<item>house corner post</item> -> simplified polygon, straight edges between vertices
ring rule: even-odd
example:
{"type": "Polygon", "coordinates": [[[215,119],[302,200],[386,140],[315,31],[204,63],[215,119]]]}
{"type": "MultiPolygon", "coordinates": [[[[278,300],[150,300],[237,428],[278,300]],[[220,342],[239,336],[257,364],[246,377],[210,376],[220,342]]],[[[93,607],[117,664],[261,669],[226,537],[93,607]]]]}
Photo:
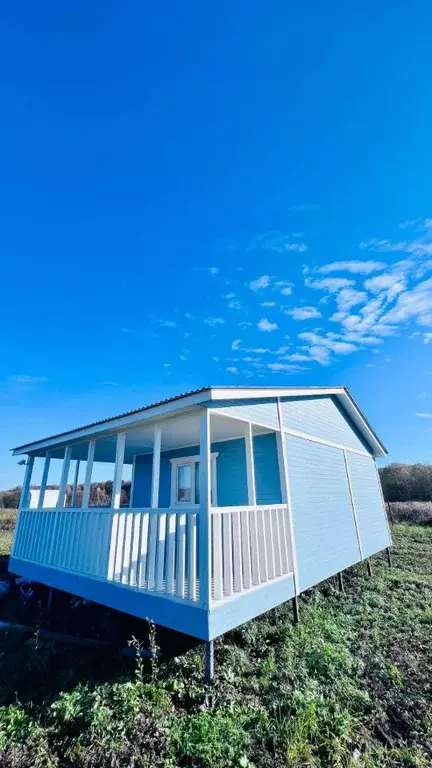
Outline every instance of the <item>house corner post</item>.
{"type": "MultiPolygon", "coordinates": [[[[200,453],[199,472],[200,508],[198,517],[199,573],[199,583],[201,608],[209,613],[211,604],[211,575],[212,571],[211,554],[211,450],[210,427],[210,412],[206,407],[200,417],[200,453]]],[[[214,678],[214,645],[212,640],[207,640],[205,644],[205,676],[206,682],[212,682],[214,678]]]]}
{"type": "Polygon", "coordinates": [[[34,465],[34,461],[35,457],[28,455],[26,465],[25,473],[23,482],[21,495],[19,507],[20,511],[23,507],[29,506],[30,501],[29,497],[31,481],[32,474],[34,465]]]}
{"type": "Polygon", "coordinates": [[[276,433],[281,491],[282,502],[286,504],[288,525],[287,536],[289,540],[290,566],[293,572],[293,583],[294,587],[293,608],[294,623],[298,624],[300,620],[298,603],[299,585],[297,559],[291,499],[288,460],[285,440],[283,418],[283,411],[280,398],[277,398],[277,403],[278,423],[279,429],[276,433]]]}

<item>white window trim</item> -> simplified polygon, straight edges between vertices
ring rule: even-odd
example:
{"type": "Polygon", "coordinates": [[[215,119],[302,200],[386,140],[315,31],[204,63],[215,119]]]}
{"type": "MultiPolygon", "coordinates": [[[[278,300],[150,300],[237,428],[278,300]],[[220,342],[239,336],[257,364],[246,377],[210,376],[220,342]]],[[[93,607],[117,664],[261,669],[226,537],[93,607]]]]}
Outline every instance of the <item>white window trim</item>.
{"type": "MultiPolygon", "coordinates": [[[[196,465],[200,460],[200,454],[193,454],[195,455],[178,457],[170,459],[171,465],[171,490],[170,494],[171,502],[171,507],[180,507],[191,506],[199,508],[200,505],[192,502],[178,501],[177,496],[177,491],[178,467],[185,464],[191,464],[192,469],[191,486],[194,491],[195,487],[195,479],[196,465]]],[[[217,506],[217,476],[216,459],[220,453],[215,452],[211,454],[211,472],[212,494],[212,506],[217,506]]]]}

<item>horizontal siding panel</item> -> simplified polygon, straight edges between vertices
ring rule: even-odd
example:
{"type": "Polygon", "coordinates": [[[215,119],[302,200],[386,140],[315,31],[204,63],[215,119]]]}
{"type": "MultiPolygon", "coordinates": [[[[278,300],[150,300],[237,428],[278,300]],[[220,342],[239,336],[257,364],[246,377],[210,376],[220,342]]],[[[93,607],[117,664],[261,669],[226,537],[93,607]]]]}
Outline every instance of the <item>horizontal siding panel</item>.
{"type": "Polygon", "coordinates": [[[383,504],[375,464],[372,458],[362,456],[358,454],[347,453],[347,458],[360,536],[364,557],[367,557],[386,548],[391,544],[386,517],[386,513],[383,504]]]}
{"type": "Polygon", "coordinates": [[[286,398],[282,400],[283,421],[285,429],[290,429],[305,433],[349,448],[371,452],[369,448],[350,419],[348,415],[344,413],[335,398],[331,397],[312,397],[286,398]]]}
{"type": "Polygon", "coordinates": [[[302,438],[285,435],[286,444],[294,530],[300,592],[359,561],[360,555],[357,539],[343,452],[339,449],[312,442],[302,438]]]}
{"type": "Polygon", "coordinates": [[[274,429],[279,429],[276,399],[273,398],[259,402],[255,399],[234,400],[212,401],[211,406],[212,409],[217,409],[220,414],[239,418],[258,423],[274,429]]]}

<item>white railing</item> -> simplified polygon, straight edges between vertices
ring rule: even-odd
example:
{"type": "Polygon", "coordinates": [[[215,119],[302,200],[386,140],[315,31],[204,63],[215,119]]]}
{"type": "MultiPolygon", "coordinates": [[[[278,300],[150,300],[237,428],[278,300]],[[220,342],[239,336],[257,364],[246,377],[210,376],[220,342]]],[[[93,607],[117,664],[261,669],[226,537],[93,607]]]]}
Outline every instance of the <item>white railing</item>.
{"type": "Polygon", "coordinates": [[[211,514],[212,526],[212,601],[218,601],[290,574],[293,569],[288,510],[286,505],[262,505],[254,507],[226,507],[212,508],[211,514]]]}
{"type": "MultiPolygon", "coordinates": [[[[15,557],[74,573],[193,602],[200,602],[198,553],[199,507],[175,509],[116,509],[99,507],[81,508],[66,507],[51,509],[23,509],[20,513],[13,553],[15,557]]],[[[287,575],[293,571],[288,509],[286,505],[262,505],[254,507],[217,507],[211,509],[210,544],[212,602],[223,600],[287,575]]]]}
{"type": "Polygon", "coordinates": [[[195,508],[149,510],[145,509],[77,508],[66,507],[58,509],[21,509],[13,552],[14,556],[41,564],[92,577],[116,582],[133,587],[193,601],[199,601],[198,556],[197,551],[199,510],[195,508]]]}

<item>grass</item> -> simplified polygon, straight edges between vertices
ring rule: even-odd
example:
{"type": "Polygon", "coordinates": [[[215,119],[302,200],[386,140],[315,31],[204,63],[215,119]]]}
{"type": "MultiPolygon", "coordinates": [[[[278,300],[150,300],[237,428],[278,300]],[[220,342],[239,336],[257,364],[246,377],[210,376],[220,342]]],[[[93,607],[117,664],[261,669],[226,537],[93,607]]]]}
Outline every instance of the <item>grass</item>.
{"type": "Polygon", "coordinates": [[[339,593],[332,579],[302,595],[300,602],[301,625],[293,626],[290,604],[283,605],[216,641],[217,682],[211,689],[202,680],[202,649],[198,646],[151,669],[137,660],[129,665],[105,651],[62,646],[42,641],[37,635],[8,632],[0,635],[0,763],[8,768],[51,768],[142,768],[146,766],[205,768],[283,768],[381,768],[430,767],[432,763],[432,527],[406,524],[394,525],[393,569],[388,568],[384,555],[373,558],[373,578],[367,578],[365,566],[359,565],[345,574],[346,594],[339,593]]]}

